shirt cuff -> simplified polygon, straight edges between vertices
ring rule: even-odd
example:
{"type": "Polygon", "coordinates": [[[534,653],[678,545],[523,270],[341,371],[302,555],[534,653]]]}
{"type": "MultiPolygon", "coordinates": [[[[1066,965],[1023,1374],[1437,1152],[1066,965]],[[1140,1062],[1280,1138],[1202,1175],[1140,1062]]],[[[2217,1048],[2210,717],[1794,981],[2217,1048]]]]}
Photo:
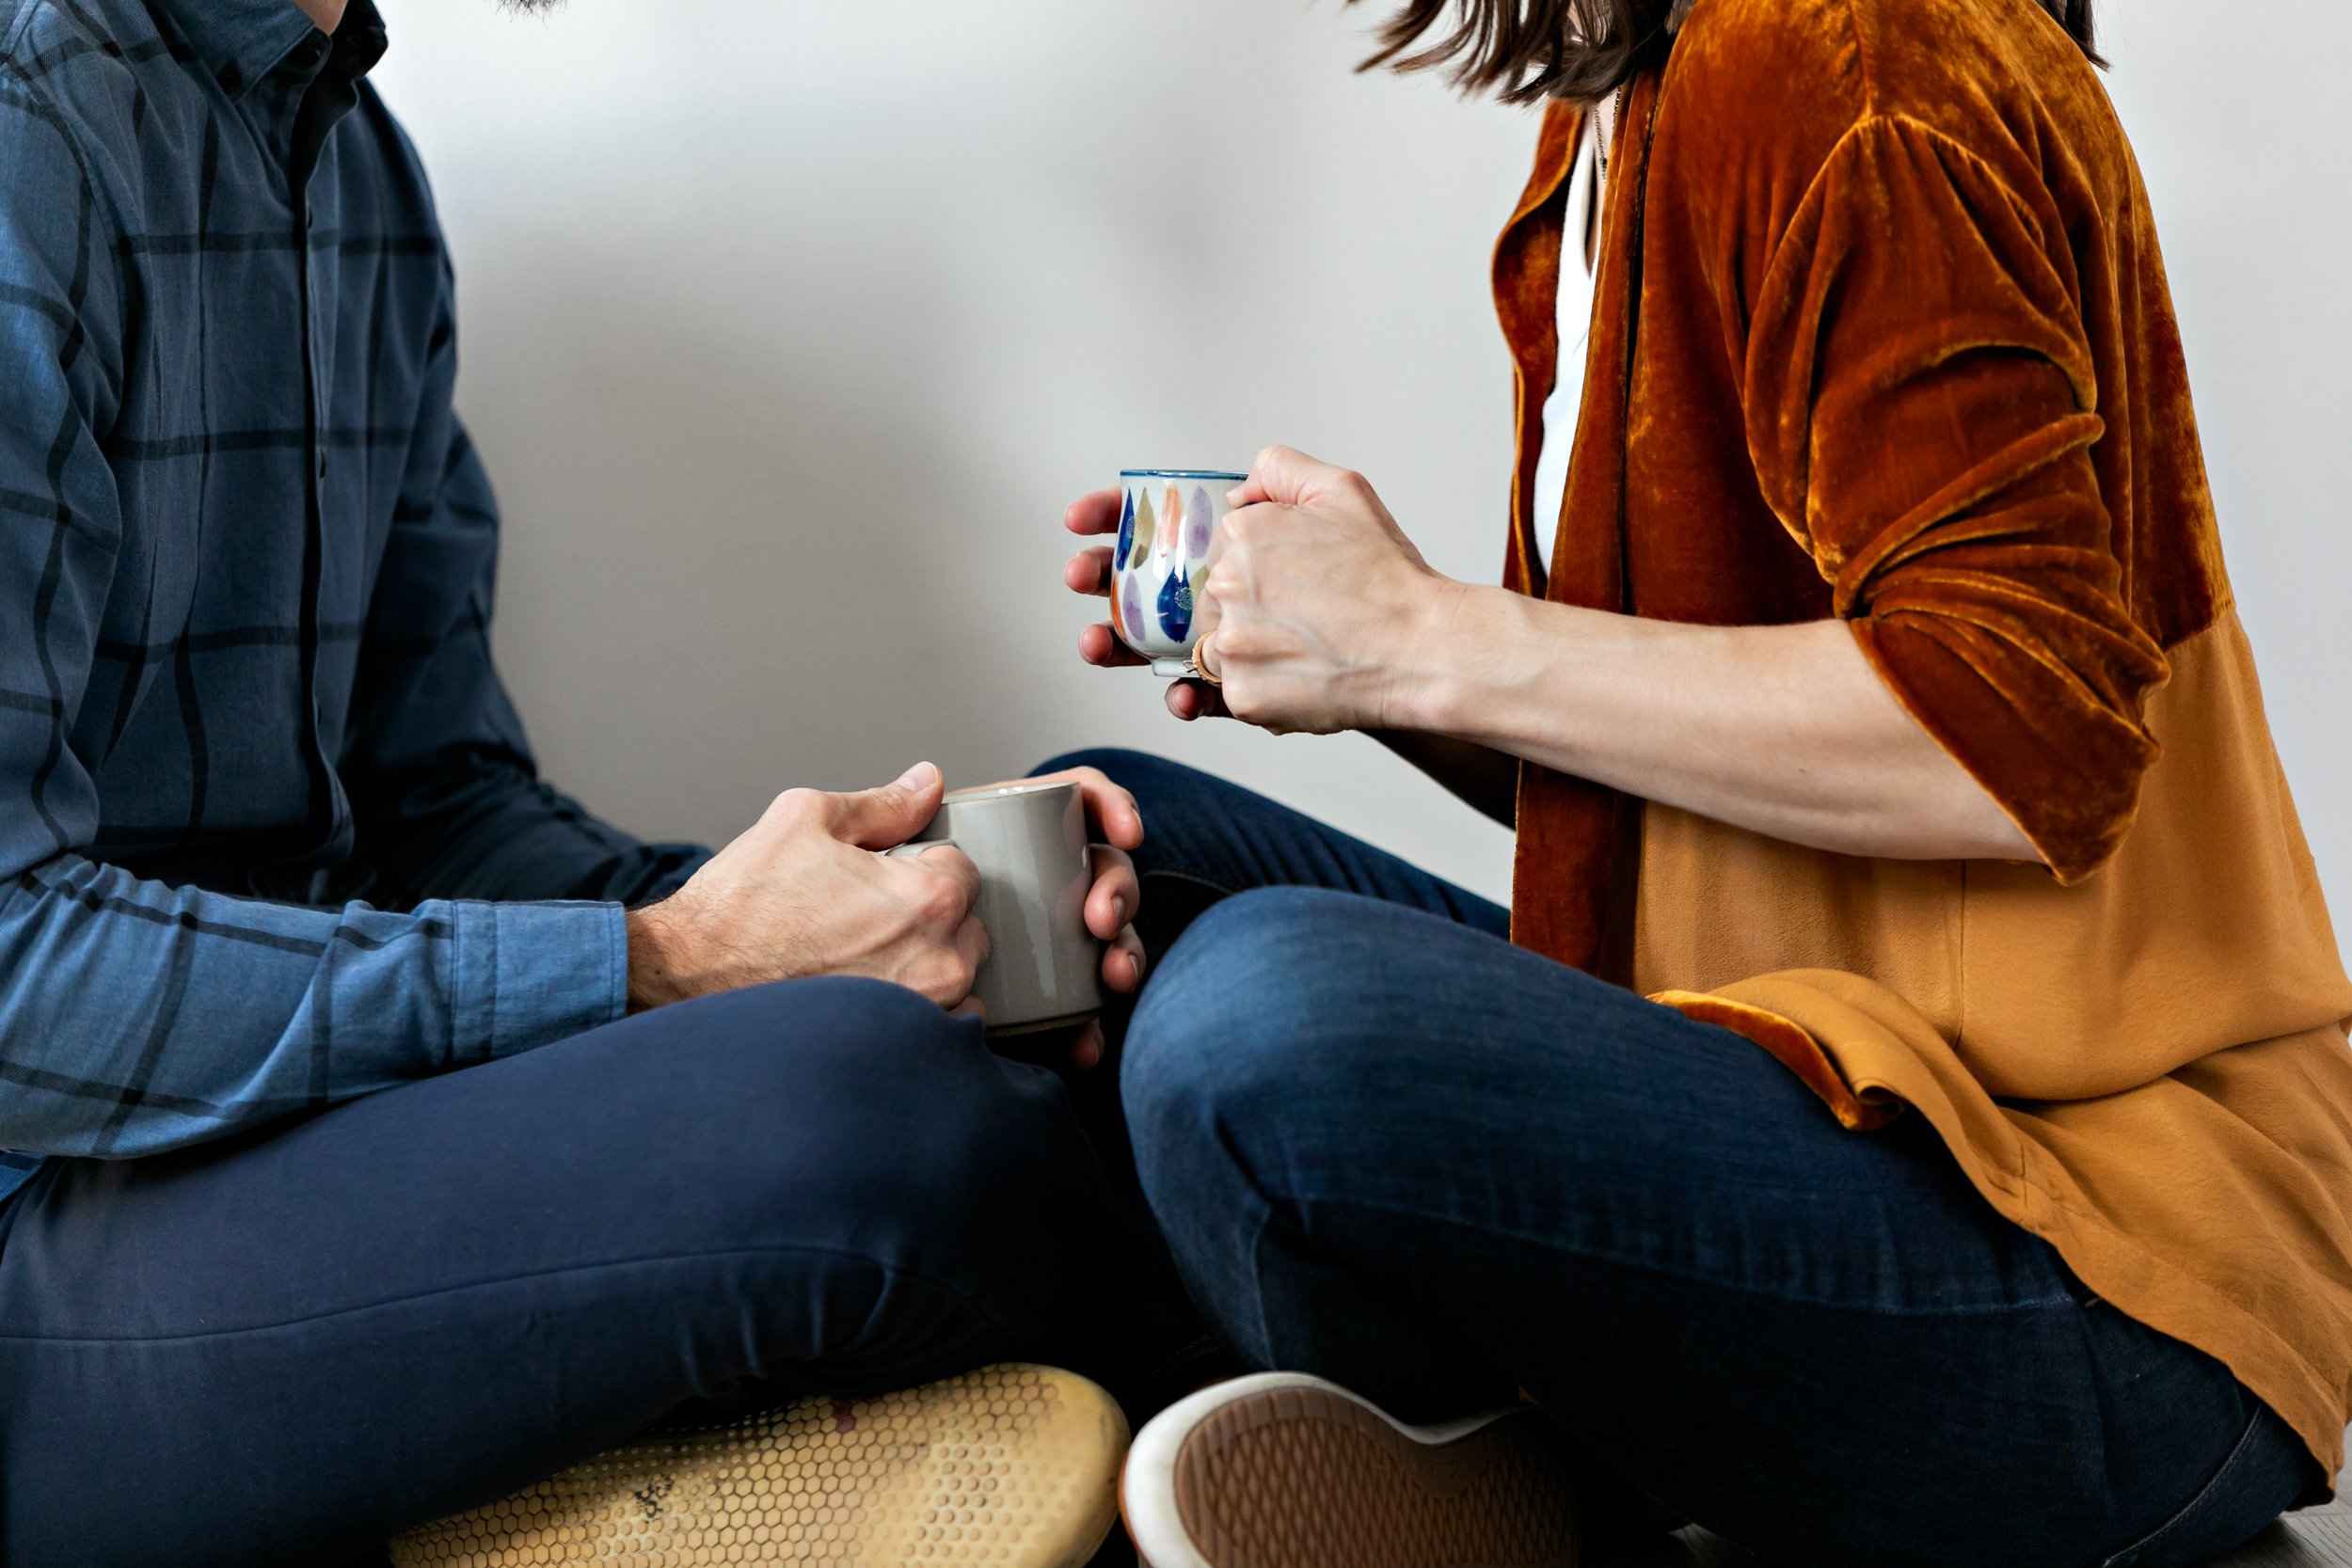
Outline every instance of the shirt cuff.
{"type": "Polygon", "coordinates": [[[627,1014],[627,936],[624,909],[619,903],[521,903],[464,901],[454,904],[453,1059],[459,1063],[486,1061],[521,1053],[620,1020],[627,1014]]]}

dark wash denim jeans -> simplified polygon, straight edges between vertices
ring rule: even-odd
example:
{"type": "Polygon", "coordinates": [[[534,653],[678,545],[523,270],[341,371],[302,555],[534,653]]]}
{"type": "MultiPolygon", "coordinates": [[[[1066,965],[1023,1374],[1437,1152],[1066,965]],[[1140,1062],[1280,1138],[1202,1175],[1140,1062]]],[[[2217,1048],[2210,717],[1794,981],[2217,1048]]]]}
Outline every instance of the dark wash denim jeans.
{"type": "Polygon", "coordinates": [[[1062,758],[1099,766],[1138,796],[1150,838],[1138,858],[1156,970],[1126,1032],[1121,1086],[1143,1185],[1195,1298],[1247,1362],[1329,1376],[1414,1421],[1456,1416],[1529,1392],[1597,1458],[1670,1508],[1790,1568],[2175,1568],[2228,1551],[2296,1501],[2315,1466],[2284,1425],[2212,1357],[2138,1324],[2088,1292],[2049,1246],[1994,1214],[1918,1117],[1869,1134],[1846,1132],[1795,1077],[1749,1042],[1507,944],[1505,911],[1291,811],[1191,769],[1130,752],[1062,758]]]}
{"type": "Polygon", "coordinates": [[[0,1562],[10,1568],[162,1568],[378,1562],[387,1533],[492,1499],[652,1426],[819,1392],[873,1393],[1015,1357],[1093,1365],[1102,1328],[1134,1318],[1116,1307],[1110,1190],[1055,1074],[995,1055],[980,1031],[898,987],[819,978],[743,990],[650,1013],[516,1057],[447,1074],[210,1145],[135,1162],[51,1161],[0,1210],[0,1562]]]}

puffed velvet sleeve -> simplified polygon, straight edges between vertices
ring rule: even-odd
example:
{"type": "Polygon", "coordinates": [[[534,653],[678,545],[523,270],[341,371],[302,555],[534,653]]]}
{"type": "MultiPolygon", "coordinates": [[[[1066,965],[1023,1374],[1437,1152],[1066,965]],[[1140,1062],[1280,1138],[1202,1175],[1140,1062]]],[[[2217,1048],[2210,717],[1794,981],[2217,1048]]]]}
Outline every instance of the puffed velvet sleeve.
{"type": "Polygon", "coordinates": [[[2168,673],[2161,649],[2133,619],[2091,453],[2104,433],[2096,378],[2069,254],[2051,202],[2031,200],[1950,136],[1906,119],[1866,119],[1842,136],[1776,239],[1756,292],[1742,366],[1747,439],[1768,503],[1816,561],[1867,657],[1906,708],[2002,805],[2064,883],[2090,875],[2122,842],[2156,747],[2142,720],[2146,696],[2168,673]]]}

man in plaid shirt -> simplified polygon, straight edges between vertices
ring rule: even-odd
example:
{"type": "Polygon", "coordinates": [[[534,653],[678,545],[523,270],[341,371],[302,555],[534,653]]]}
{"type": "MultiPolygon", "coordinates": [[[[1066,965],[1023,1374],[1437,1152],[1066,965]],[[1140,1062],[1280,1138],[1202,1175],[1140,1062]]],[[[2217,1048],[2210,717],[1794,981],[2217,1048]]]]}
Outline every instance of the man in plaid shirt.
{"type": "MultiPolygon", "coordinates": [[[[723,852],[637,843],[541,783],[489,654],[497,508],[451,402],[456,361],[452,273],[416,154],[364,79],[386,44],[371,0],[0,0],[0,1553],[9,1564],[311,1561],[519,1487],[703,1400],[898,1387],[1052,1344],[1100,1291],[1082,1262],[1109,1199],[1056,1077],[992,1056],[961,1004],[983,952],[971,864],[953,849],[882,859],[930,819],[943,784],[928,765],[862,795],[788,794],[723,852]]],[[[1089,908],[1115,990],[1140,981],[1133,869],[1111,850],[1089,908]]],[[[1089,774],[1100,831],[1130,847],[1141,837],[1132,800],[1089,774]]]]}

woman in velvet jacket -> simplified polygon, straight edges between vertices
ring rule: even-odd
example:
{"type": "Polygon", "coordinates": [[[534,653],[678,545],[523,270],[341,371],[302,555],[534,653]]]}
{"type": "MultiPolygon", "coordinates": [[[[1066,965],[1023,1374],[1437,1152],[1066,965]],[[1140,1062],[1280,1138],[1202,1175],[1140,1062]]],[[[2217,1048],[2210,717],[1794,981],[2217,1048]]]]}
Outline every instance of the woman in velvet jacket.
{"type": "MultiPolygon", "coordinates": [[[[1259,457],[1201,583],[1200,679],[1170,688],[1171,709],[1291,732],[1373,731],[1518,835],[1509,914],[1232,786],[1143,757],[1100,758],[1138,794],[1152,839],[1139,857],[1158,971],[1126,1035],[1121,1082],[1145,1187],[1194,1295],[1260,1377],[1210,1388],[1151,1424],[1130,1460],[1124,1501],[1153,1563],[1565,1562],[1577,1532],[1619,1528],[1635,1496],[1791,1564],[2165,1564],[2200,1562],[2331,1487],[2352,1396],[2352,993],[2275,755],[2222,565],[2181,350],[2144,187],[2097,73],[2088,0],[1417,0],[1390,24],[1384,57],[1545,107],[1534,174],[1496,250],[1495,293],[1517,372],[1519,451],[1502,587],[1436,575],[1366,479],[1278,447],[1259,457]],[[1596,234],[1590,344],[1579,367],[1555,325],[1565,231],[1596,234]],[[1574,441],[1558,513],[1535,510],[1541,452],[1574,441]],[[1582,390],[1574,430],[1542,427],[1564,361],[1582,390]],[[1591,222],[1567,198],[1588,141],[1604,171],[1591,222]]],[[[1098,544],[1072,561],[1071,587],[1101,594],[1111,552],[1098,544]]],[[[1072,507],[1073,532],[1114,531],[1114,492],[1072,507]]],[[[1124,663],[1108,626],[1093,626],[1083,656],[1124,663]]]]}

